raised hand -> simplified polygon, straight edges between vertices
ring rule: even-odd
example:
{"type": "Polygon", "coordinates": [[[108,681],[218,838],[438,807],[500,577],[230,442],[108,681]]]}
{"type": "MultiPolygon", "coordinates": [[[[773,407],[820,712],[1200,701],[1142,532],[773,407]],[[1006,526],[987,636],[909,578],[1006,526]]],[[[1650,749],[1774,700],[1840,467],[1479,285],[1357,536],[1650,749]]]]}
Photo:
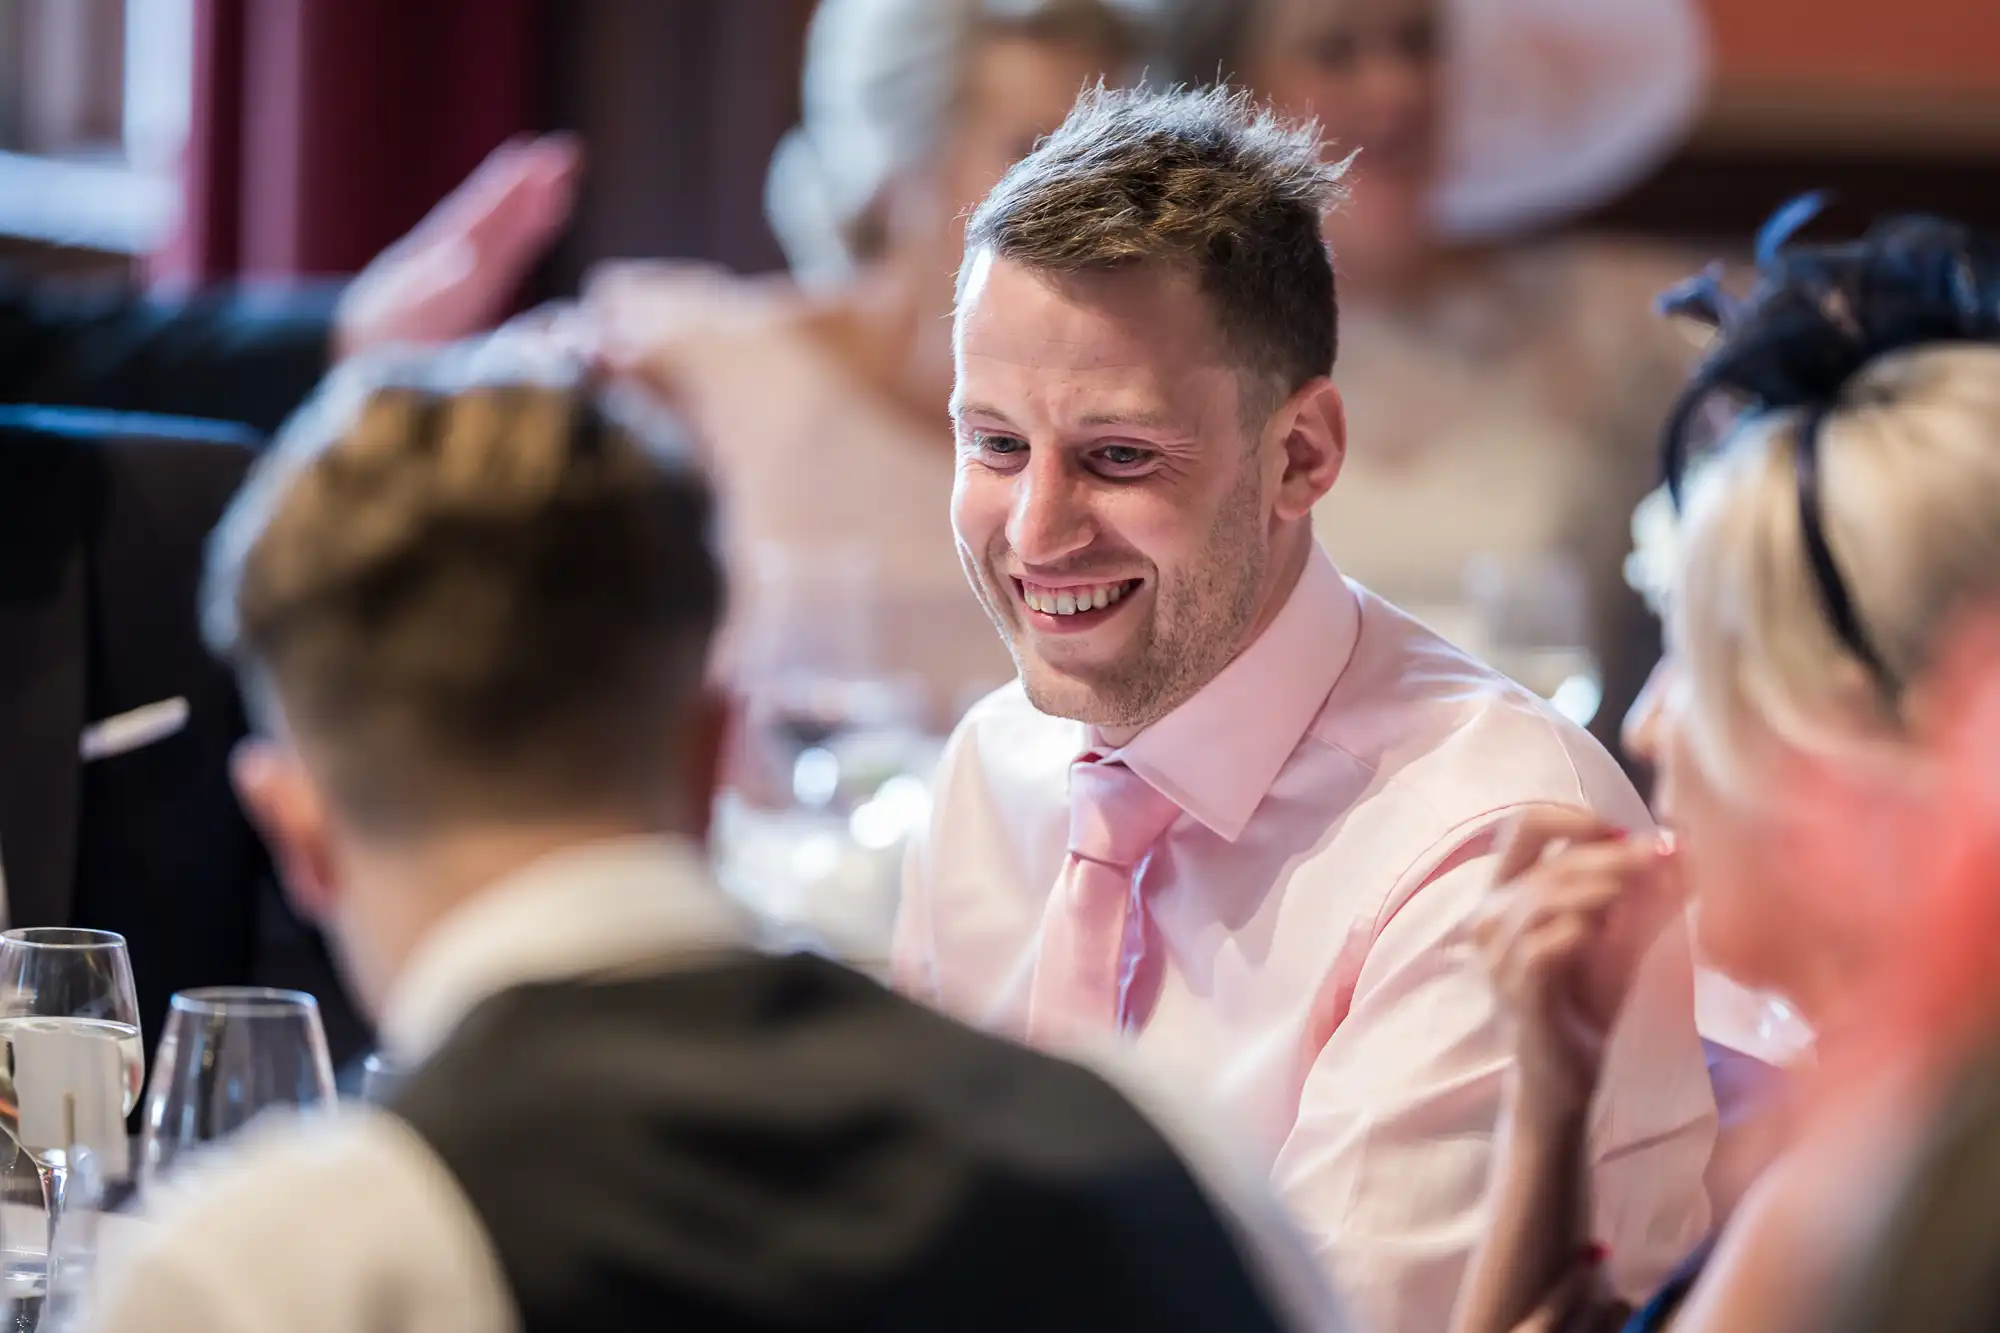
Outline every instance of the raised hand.
{"type": "Polygon", "coordinates": [[[1518,1069],[1514,1114],[1554,1122],[1575,1118],[1587,1108],[1598,1078],[1609,1033],[1645,955],[1680,905],[1671,836],[1654,833],[1633,836],[1582,811],[1548,806],[1517,816],[1503,836],[1491,899],[1473,924],[1473,936],[1487,962],[1503,1007],[1516,1026],[1518,1069]]]}
{"type": "Polygon", "coordinates": [[[334,349],[337,358],[399,343],[428,344],[453,341],[488,329],[503,315],[518,286],[568,223],[581,164],[581,146],[569,135],[550,135],[504,143],[410,232],[376,257],[350,284],[336,311],[334,349]]]}

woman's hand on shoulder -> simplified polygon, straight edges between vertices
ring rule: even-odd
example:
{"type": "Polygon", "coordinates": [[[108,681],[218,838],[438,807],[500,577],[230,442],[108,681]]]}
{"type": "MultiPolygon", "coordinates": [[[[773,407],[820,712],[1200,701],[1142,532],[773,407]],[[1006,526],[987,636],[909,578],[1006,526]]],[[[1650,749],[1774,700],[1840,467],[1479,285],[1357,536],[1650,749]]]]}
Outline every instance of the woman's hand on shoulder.
{"type": "Polygon", "coordinates": [[[1542,1123],[1569,1123],[1586,1112],[1597,1083],[1608,1039],[1626,994],[1660,931],[1679,911],[1671,838],[1654,832],[1632,834],[1579,809],[1538,806],[1513,818],[1502,835],[1492,891],[1471,929],[1495,985],[1500,1005],[1515,1027],[1517,1067],[1513,1114],[1542,1123]]]}

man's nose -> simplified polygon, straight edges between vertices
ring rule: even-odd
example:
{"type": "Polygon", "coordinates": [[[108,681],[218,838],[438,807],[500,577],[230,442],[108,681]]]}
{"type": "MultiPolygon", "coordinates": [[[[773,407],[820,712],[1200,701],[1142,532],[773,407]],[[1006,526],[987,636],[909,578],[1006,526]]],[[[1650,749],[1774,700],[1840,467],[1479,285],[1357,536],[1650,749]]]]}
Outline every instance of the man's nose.
{"type": "Polygon", "coordinates": [[[1051,566],[1089,545],[1096,531],[1089,506],[1090,484],[1058,451],[1038,450],[1015,479],[1015,489],[1007,527],[1008,544],[1020,561],[1031,566],[1051,566]]]}

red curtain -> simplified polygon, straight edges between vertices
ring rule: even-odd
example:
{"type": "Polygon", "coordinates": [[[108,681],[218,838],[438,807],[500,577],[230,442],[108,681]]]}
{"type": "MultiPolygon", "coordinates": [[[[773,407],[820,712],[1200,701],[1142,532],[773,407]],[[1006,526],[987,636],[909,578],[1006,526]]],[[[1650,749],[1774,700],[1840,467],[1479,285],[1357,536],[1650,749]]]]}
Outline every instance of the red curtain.
{"type": "Polygon", "coordinates": [[[195,99],[184,169],[185,210],[179,233],[156,261],[155,272],[169,282],[350,273],[404,232],[506,137],[539,128],[544,0],[197,0],[195,99]]]}

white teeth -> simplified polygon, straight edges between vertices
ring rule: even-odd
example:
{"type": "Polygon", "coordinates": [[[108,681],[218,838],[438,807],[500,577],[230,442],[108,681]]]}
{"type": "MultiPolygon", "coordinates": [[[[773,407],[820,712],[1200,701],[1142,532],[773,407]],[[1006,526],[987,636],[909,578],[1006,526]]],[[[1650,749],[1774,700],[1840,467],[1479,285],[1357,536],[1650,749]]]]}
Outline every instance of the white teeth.
{"type": "Polygon", "coordinates": [[[1089,610],[1101,609],[1117,602],[1125,595],[1127,584],[1117,583],[1067,589],[1056,592],[1037,591],[1023,584],[1023,597],[1030,609],[1045,614],[1066,616],[1089,610]]]}

